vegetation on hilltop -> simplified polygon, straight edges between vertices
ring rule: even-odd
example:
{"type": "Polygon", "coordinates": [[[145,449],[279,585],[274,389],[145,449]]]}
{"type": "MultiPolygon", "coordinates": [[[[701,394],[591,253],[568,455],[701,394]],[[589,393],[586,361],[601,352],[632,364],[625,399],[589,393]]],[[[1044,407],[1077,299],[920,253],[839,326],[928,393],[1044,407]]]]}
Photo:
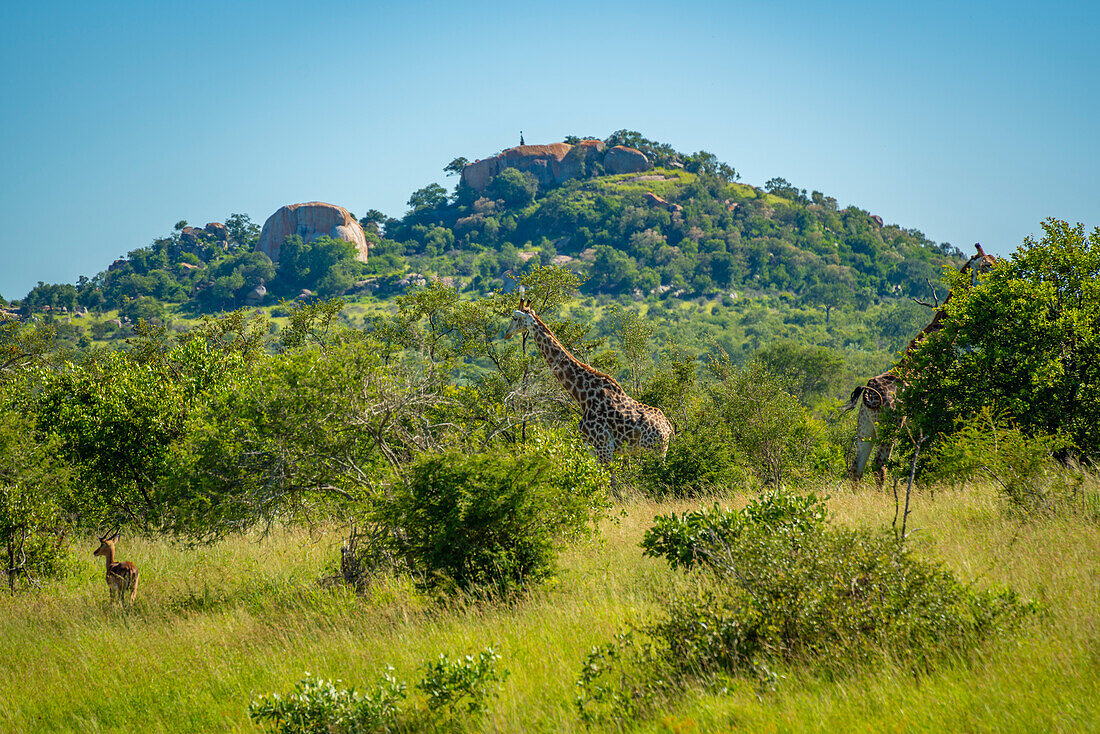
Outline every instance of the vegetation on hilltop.
{"type": "Polygon", "coordinates": [[[163,317],[145,298],[202,313],[241,306],[257,283],[266,282],[271,298],[295,296],[302,287],[337,296],[370,275],[384,291],[408,272],[456,279],[460,287],[482,294],[502,285],[504,273],[520,273],[558,261],[588,277],[581,293],[619,295],[661,293],[704,296],[736,290],[790,293],[799,304],[829,309],[922,293],[958,253],[952,246],[932,243],[918,231],[887,225],[856,207],[838,208],[836,200],[816,191],[809,195],[780,178],[771,179],[763,190],[737,183],[737,171],[704,150],[688,155],[624,129],[607,137],[608,145],[626,144],[644,151],[658,167],[641,175],[605,176],[597,168],[556,188],[542,189],[530,174],[508,167],[490,182],[485,197],[460,184],[452,194],[436,183],[412,193],[406,214],[394,220],[373,209],[361,220],[371,246],[370,262],[363,266],[333,241],[301,245],[276,266],[253,250],[259,231],[246,215],[234,214],[226,221],[227,239],[217,240],[181,221],[172,233],[115,261],[108,269],[71,285],[38,284],[21,302],[28,313],[62,309],[129,310],[137,317],[163,317]]]}

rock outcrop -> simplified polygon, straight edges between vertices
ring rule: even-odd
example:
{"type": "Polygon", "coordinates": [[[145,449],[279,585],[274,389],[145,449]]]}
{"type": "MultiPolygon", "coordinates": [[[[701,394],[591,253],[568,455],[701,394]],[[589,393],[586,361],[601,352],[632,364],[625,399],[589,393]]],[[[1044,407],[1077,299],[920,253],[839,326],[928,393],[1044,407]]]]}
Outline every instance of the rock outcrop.
{"type": "Polygon", "coordinates": [[[591,173],[593,165],[601,164],[607,173],[630,173],[648,170],[652,165],[642,152],[632,148],[618,146],[605,151],[605,145],[601,140],[581,140],[573,145],[565,143],[554,143],[547,145],[523,145],[508,149],[495,156],[468,164],[462,171],[461,183],[480,193],[485,191],[493,178],[506,168],[514,168],[532,174],[541,186],[555,185],[591,173]]]}
{"type": "Polygon", "coordinates": [[[319,202],[310,202],[283,206],[266,220],[256,247],[257,251],[264,252],[274,261],[278,260],[280,249],[287,236],[300,235],[305,243],[324,236],[340,239],[356,244],[357,260],[367,262],[368,246],[361,226],[347,210],[335,205],[319,202]]]}
{"type": "Polygon", "coordinates": [[[638,173],[649,169],[652,165],[647,158],[641,151],[624,146],[616,146],[607,150],[604,156],[603,163],[606,172],[610,174],[638,173]]]}
{"type": "Polygon", "coordinates": [[[189,251],[200,251],[208,247],[215,247],[224,250],[229,250],[228,230],[224,224],[212,221],[201,228],[188,226],[183,227],[180,231],[180,243],[189,251]]]}

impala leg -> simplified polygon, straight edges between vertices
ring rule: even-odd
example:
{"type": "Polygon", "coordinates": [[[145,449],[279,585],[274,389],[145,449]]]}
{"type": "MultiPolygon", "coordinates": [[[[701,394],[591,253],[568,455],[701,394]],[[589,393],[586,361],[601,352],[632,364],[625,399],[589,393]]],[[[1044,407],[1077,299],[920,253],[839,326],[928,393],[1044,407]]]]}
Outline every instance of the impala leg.
{"type": "Polygon", "coordinates": [[[132,607],[136,594],[138,583],[139,576],[135,572],[133,579],[131,590],[130,598],[129,602],[132,607]]]}

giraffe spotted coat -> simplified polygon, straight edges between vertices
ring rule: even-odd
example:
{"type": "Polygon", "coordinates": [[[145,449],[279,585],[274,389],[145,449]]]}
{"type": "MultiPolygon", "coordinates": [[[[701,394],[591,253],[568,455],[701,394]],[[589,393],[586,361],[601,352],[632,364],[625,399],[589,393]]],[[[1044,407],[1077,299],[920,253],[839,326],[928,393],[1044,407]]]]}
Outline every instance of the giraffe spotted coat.
{"type": "Polygon", "coordinates": [[[663,458],[666,454],[673,429],[670,422],[660,409],[644,404],[630,397],[616,380],[579,360],[564,347],[545,323],[534,313],[528,301],[521,301],[505,334],[507,338],[522,330],[527,331],[556,379],[581,407],[582,413],[579,429],[601,463],[609,465],[616,453],[642,449],[656,449],[663,458]]]}

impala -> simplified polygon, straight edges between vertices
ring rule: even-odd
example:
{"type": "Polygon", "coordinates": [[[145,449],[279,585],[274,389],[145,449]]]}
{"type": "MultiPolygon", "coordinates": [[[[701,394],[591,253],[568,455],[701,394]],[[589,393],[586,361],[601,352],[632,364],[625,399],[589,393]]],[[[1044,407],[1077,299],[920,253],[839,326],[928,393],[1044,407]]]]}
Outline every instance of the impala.
{"type": "Polygon", "coordinates": [[[99,538],[100,546],[93,554],[97,556],[104,556],[106,560],[106,580],[110,590],[112,603],[116,598],[125,605],[126,592],[129,591],[129,602],[132,606],[136,593],[138,578],[138,572],[135,565],[130,562],[114,562],[115,546],[120,534],[117,530],[111,535],[99,538]]]}

